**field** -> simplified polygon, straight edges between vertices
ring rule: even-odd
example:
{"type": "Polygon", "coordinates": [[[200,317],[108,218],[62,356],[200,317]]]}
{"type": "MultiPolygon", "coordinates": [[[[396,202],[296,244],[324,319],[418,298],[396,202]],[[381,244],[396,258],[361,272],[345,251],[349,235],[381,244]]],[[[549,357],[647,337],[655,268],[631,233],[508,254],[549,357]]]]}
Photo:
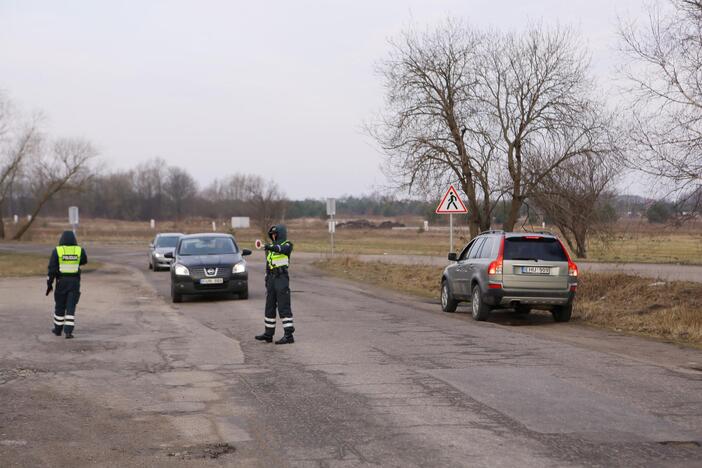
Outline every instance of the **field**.
{"type": "MultiPolygon", "coordinates": [[[[588,261],[698,264],[702,264],[702,220],[680,227],[651,225],[643,221],[619,221],[606,239],[595,239],[591,241],[588,261]]],[[[418,218],[397,219],[410,227],[403,229],[337,229],[335,236],[335,252],[348,255],[369,254],[428,255],[444,256],[448,251],[448,230],[444,227],[433,227],[425,233],[418,228],[423,222],[418,218]]],[[[158,232],[177,231],[188,233],[199,232],[212,232],[212,220],[200,219],[191,219],[181,222],[159,222],[153,231],[147,222],[138,222],[96,219],[84,219],[77,232],[80,242],[93,242],[144,245],[158,232]]],[[[325,221],[318,219],[298,219],[288,222],[290,234],[298,252],[330,252],[330,238],[325,221]]],[[[38,220],[25,239],[54,245],[62,230],[69,228],[64,221],[47,218],[38,220]]],[[[233,232],[244,247],[252,247],[254,240],[264,236],[258,229],[246,229],[233,232]]],[[[455,249],[459,250],[470,238],[468,231],[460,227],[455,229],[454,240],[455,249]]],[[[232,232],[225,220],[217,220],[216,231],[221,232],[232,232]]],[[[376,223],[388,219],[370,219],[376,223]]],[[[12,226],[8,224],[8,230],[12,232],[12,226]]]]}
{"type": "MultiPolygon", "coordinates": [[[[19,277],[46,276],[47,272],[49,253],[48,248],[45,256],[40,255],[0,251],[0,278],[19,277]]],[[[91,262],[80,269],[84,272],[88,272],[93,271],[99,268],[102,264],[91,262]]]]}
{"type": "MultiPolygon", "coordinates": [[[[651,279],[617,273],[594,273],[582,273],[572,320],[599,327],[664,339],[702,347],[702,284],[685,282],[658,282],[651,279]]],[[[410,266],[373,262],[362,262],[349,256],[332,260],[321,260],[315,263],[317,267],[335,276],[382,287],[430,299],[436,299],[438,309],[439,284],[442,268],[417,265],[410,266]]]]}

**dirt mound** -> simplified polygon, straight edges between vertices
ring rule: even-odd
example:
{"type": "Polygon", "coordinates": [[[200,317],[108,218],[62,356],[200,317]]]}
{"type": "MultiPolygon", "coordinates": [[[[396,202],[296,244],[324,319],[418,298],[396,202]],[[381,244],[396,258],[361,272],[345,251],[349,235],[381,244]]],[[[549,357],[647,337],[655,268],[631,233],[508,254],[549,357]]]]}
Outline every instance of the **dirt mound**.
{"type": "Polygon", "coordinates": [[[368,220],[364,219],[358,220],[353,220],[341,223],[338,223],[336,227],[342,229],[391,229],[395,227],[405,227],[404,224],[391,221],[386,221],[376,224],[368,220]]]}

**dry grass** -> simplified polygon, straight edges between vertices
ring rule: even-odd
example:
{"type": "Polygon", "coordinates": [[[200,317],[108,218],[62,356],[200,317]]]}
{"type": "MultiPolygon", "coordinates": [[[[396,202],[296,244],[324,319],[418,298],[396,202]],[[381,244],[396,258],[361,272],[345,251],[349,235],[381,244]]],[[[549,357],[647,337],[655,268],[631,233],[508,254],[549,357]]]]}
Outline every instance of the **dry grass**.
{"type": "Polygon", "coordinates": [[[315,266],[335,276],[387,288],[394,290],[428,298],[438,298],[440,290],[440,279],[443,268],[439,267],[403,265],[378,262],[365,262],[349,257],[337,257],[333,259],[326,259],[315,262],[315,266]]]}
{"type": "Polygon", "coordinates": [[[22,277],[46,275],[47,271],[48,257],[32,254],[0,252],[0,277],[22,277]]]}
{"type": "Polygon", "coordinates": [[[581,279],[574,314],[575,318],[597,326],[683,342],[702,344],[702,284],[690,282],[665,282],[619,273],[587,273],[581,279]]]}
{"type": "MultiPolygon", "coordinates": [[[[44,276],[47,274],[48,256],[34,254],[10,252],[0,251],[0,277],[4,278],[13,277],[21,277],[44,276]]],[[[101,267],[100,263],[92,262],[80,269],[84,272],[94,271],[101,267]]]]}
{"type": "MultiPolygon", "coordinates": [[[[573,320],[605,328],[696,345],[702,345],[702,284],[689,282],[660,282],[651,279],[617,273],[590,273],[582,273],[574,310],[573,320]]],[[[419,265],[413,266],[361,261],[348,257],[338,257],[333,260],[322,260],[315,263],[317,267],[333,275],[427,298],[439,298],[439,282],[443,268],[419,265]]]]}

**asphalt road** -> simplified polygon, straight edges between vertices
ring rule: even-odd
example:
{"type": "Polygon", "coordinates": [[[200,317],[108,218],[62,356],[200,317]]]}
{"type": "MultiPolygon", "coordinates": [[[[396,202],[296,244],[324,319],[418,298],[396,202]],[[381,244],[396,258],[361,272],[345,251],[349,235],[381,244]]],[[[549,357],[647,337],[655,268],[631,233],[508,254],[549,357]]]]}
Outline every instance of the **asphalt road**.
{"type": "Polygon", "coordinates": [[[700,466],[702,454],[702,356],[700,351],[570,324],[554,324],[548,314],[517,315],[509,312],[496,312],[489,323],[474,323],[466,310],[444,315],[436,304],[387,293],[380,287],[368,287],[323,277],[302,258],[293,257],[292,289],[297,343],[286,347],[254,342],[253,335],[263,330],[263,269],[260,255],[250,260],[251,294],[247,302],[226,297],[170,304],[168,272],[148,272],[144,253],[91,246],[90,258],[107,263],[100,271],[85,275],[74,341],[51,336],[51,302],[43,296],[43,279],[0,279],[0,466],[366,466],[700,466]]]}

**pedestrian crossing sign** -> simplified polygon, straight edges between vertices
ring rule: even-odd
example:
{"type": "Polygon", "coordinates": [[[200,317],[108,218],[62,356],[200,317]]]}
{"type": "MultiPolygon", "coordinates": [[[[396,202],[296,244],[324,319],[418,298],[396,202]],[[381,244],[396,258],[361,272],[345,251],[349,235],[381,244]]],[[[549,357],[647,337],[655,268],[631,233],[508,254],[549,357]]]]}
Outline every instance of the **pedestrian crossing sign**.
{"type": "Polygon", "coordinates": [[[468,210],[452,184],[444,195],[440,203],[435,212],[438,214],[467,213],[468,210]]]}

